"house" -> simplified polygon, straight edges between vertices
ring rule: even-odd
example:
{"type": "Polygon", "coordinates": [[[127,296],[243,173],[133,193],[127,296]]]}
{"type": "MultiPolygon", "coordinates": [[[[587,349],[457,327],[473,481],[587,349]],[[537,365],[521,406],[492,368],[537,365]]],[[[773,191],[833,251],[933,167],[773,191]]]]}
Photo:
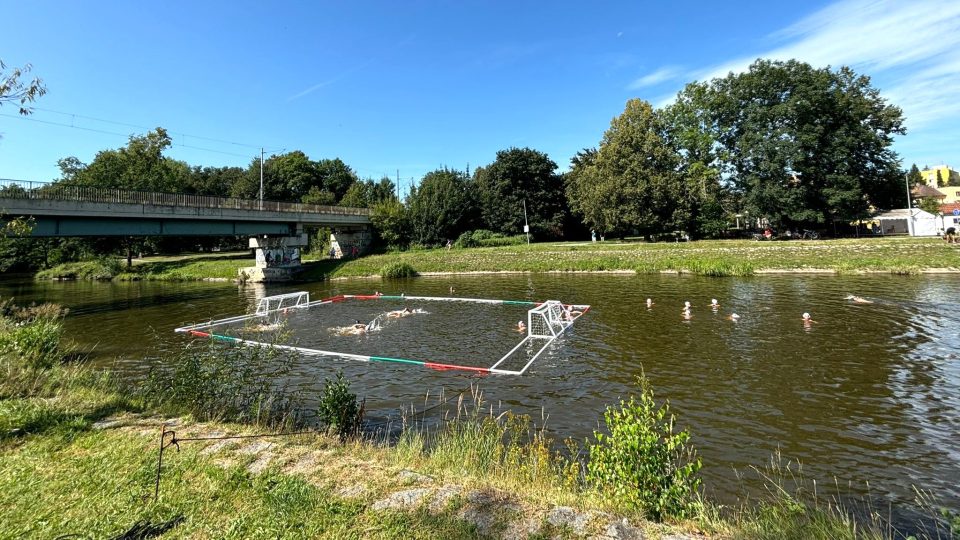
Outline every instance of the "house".
{"type": "Polygon", "coordinates": [[[954,170],[947,165],[940,165],[930,168],[923,169],[920,173],[926,185],[938,190],[943,193],[945,197],[942,202],[949,203],[960,201],[960,172],[954,170]],[[938,180],[942,185],[938,184],[938,180]]]}

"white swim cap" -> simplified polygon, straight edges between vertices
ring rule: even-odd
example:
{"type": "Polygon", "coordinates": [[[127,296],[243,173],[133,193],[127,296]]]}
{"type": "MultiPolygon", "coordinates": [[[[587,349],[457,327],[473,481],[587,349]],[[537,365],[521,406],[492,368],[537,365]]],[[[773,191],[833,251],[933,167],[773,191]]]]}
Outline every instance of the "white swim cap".
{"type": "Polygon", "coordinates": [[[733,313],[731,315],[731,318],[735,320],[740,318],[739,314],[733,313]]]}
{"type": "Polygon", "coordinates": [[[810,318],[810,314],[808,312],[804,312],[801,317],[805,319],[810,318]]]}
{"type": "Polygon", "coordinates": [[[714,298],[715,299],[711,299],[711,303],[713,304],[717,304],[718,303],[716,299],[714,298]]]}

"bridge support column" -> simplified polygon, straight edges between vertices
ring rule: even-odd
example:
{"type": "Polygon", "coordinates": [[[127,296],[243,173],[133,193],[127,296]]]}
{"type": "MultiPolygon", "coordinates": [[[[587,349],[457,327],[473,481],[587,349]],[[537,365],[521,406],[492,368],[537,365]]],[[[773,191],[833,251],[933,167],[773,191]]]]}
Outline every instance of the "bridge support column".
{"type": "Polygon", "coordinates": [[[302,234],[297,236],[285,237],[254,237],[249,239],[249,247],[254,248],[256,256],[256,265],[252,267],[241,268],[238,272],[240,281],[261,282],[289,281],[292,277],[293,273],[299,269],[301,265],[300,253],[302,247],[307,245],[307,234],[302,234]]]}
{"type": "Polygon", "coordinates": [[[339,259],[359,256],[364,253],[369,249],[372,239],[372,230],[368,227],[363,227],[359,228],[340,228],[331,233],[330,239],[331,243],[330,254],[331,258],[339,259]]]}

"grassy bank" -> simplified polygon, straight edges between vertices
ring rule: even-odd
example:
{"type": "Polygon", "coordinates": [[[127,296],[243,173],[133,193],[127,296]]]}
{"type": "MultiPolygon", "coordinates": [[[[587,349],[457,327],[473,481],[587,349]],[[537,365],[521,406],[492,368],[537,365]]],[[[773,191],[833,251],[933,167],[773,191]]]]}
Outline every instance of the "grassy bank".
{"type": "MultiPolygon", "coordinates": [[[[390,269],[406,264],[419,274],[460,272],[585,272],[618,271],[643,273],[682,272],[712,276],[743,276],[766,272],[799,272],[826,271],[840,274],[866,272],[917,274],[926,271],[960,271],[960,249],[938,239],[898,237],[812,241],[704,241],[684,243],[601,242],[591,243],[549,243],[515,246],[422,250],[370,255],[355,259],[307,261],[300,278],[306,282],[332,278],[378,276],[390,269]]],[[[77,272],[74,267],[91,263],[76,263],[41,272],[38,279],[72,276],[83,279],[91,275],[111,274],[109,279],[182,280],[235,279],[239,268],[253,264],[249,254],[234,254],[226,256],[214,256],[144,259],[130,271],[118,269],[114,272],[77,272]]]]}
{"type": "MultiPolygon", "coordinates": [[[[302,402],[282,386],[286,365],[264,352],[201,343],[167,354],[164,366],[132,386],[83,365],[61,334],[62,311],[51,305],[22,309],[0,302],[0,509],[1,537],[107,537],[169,533],[173,537],[479,538],[485,537],[577,538],[615,531],[653,538],[684,532],[707,538],[885,538],[894,536],[875,515],[855,523],[835,499],[810,493],[793,471],[777,462],[763,472],[769,479],[769,496],[737,508],[720,508],[698,497],[694,451],[685,432],[676,431],[667,405],[656,401],[649,386],[637,387],[639,397],[610,408],[604,422],[613,438],[591,442],[586,462],[568,457],[582,454],[575,445],[564,453],[527,419],[489,408],[476,388],[463,395],[437,398],[439,424],[419,425],[416,414],[405,415],[398,435],[391,429],[360,435],[320,413],[334,431],[319,431],[302,417],[302,402]],[[175,430],[180,442],[175,448],[168,437],[159,496],[154,497],[161,426],[175,430]]],[[[357,403],[347,385],[329,380],[321,404],[357,403]]],[[[951,534],[948,522],[930,538],[947,538],[960,532],[959,521],[951,534]]]]}

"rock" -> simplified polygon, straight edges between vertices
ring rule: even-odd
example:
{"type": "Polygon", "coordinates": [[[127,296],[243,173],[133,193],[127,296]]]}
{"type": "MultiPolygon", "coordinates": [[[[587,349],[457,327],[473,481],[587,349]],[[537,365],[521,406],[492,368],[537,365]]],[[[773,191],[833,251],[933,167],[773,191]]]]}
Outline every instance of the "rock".
{"type": "Polygon", "coordinates": [[[607,526],[603,535],[596,537],[600,540],[643,540],[644,536],[642,530],[630,524],[625,517],[622,521],[613,521],[607,526]]]}
{"type": "Polygon", "coordinates": [[[422,474],[412,470],[404,469],[399,472],[399,478],[404,485],[419,484],[426,484],[433,483],[434,479],[427,475],[422,474]]]}
{"type": "Polygon", "coordinates": [[[394,493],[386,498],[375,502],[372,506],[373,510],[396,509],[401,509],[410,508],[418,506],[435,491],[431,488],[418,488],[394,493]]]}
{"type": "Polygon", "coordinates": [[[237,450],[238,453],[243,454],[255,455],[260,453],[273,447],[274,445],[273,443],[265,441],[258,441],[249,444],[241,449],[237,450]]]}
{"type": "Polygon", "coordinates": [[[552,508],[547,515],[546,521],[552,525],[558,527],[567,527],[575,534],[579,536],[583,536],[587,534],[587,527],[591,519],[591,515],[587,513],[581,513],[570,507],[561,506],[552,508]]]}
{"type": "Polygon", "coordinates": [[[462,493],[462,487],[454,485],[449,485],[437,489],[430,504],[431,511],[438,512],[443,511],[452,499],[458,496],[462,493]]]}
{"type": "Polygon", "coordinates": [[[115,428],[123,425],[123,421],[118,419],[106,419],[95,422],[91,427],[95,430],[102,430],[115,428]]]}

